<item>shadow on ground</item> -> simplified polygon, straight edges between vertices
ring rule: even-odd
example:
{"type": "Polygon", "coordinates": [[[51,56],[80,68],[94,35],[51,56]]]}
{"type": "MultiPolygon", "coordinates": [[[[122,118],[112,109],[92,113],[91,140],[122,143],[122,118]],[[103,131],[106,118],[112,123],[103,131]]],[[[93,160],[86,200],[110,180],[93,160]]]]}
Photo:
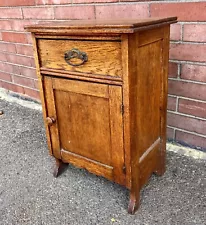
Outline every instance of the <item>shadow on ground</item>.
{"type": "Polygon", "coordinates": [[[87,171],[75,168],[69,165],[64,173],[56,179],[52,176],[52,172],[54,161],[48,154],[41,112],[26,108],[0,100],[0,109],[4,109],[4,115],[0,116],[0,188],[0,224],[3,225],[70,225],[101,225],[116,224],[131,225],[135,224],[150,225],[171,224],[192,225],[194,224],[201,225],[205,224],[206,218],[206,170],[206,161],[189,158],[169,152],[167,155],[167,171],[163,177],[152,176],[149,183],[141,193],[141,205],[139,211],[133,216],[129,215],[126,210],[128,202],[128,196],[129,192],[124,188],[105,179],[88,173],[87,171]]]}

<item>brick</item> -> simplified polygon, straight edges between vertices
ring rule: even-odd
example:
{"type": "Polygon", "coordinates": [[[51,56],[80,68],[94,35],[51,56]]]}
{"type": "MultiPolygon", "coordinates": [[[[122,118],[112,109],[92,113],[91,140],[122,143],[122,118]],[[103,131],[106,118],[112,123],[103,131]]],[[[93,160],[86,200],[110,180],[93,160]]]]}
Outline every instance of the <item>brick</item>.
{"type": "Polygon", "coordinates": [[[156,3],[152,3],[150,6],[150,12],[152,17],[165,17],[176,16],[178,17],[178,21],[205,21],[206,19],[206,12],[205,14],[206,8],[206,2],[186,2],[182,3],[161,3],[163,4],[156,3]]]}
{"type": "Polygon", "coordinates": [[[11,21],[7,20],[0,20],[0,29],[3,30],[11,30],[12,29],[12,25],[11,21]]]}
{"type": "Polygon", "coordinates": [[[0,40],[2,40],[2,33],[0,31],[0,40]]]}
{"type": "Polygon", "coordinates": [[[179,99],[178,106],[178,110],[179,112],[195,116],[199,117],[206,118],[206,103],[202,102],[200,102],[184,99],[179,99]]]}
{"type": "Polygon", "coordinates": [[[23,18],[22,13],[20,8],[0,8],[0,11],[1,19],[5,18],[9,18],[13,19],[18,18],[16,19],[21,19],[23,18]]]}
{"type": "Polygon", "coordinates": [[[178,98],[169,96],[168,99],[168,105],[167,109],[172,111],[176,111],[176,103],[177,99],[178,98]]]}
{"type": "Polygon", "coordinates": [[[35,89],[39,89],[39,87],[38,80],[34,80],[34,87],[35,89]]]}
{"type": "Polygon", "coordinates": [[[202,44],[171,44],[170,47],[170,59],[183,60],[196,61],[201,62],[205,62],[206,60],[206,56],[205,51],[206,53],[206,45],[202,44]]]}
{"type": "Polygon", "coordinates": [[[39,5],[44,5],[59,4],[71,4],[71,0],[36,0],[36,4],[39,5]]]}
{"type": "Polygon", "coordinates": [[[119,0],[73,0],[73,3],[77,4],[80,3],[88,3],[86,4],[91,3],[106,3],[115,2],[119,2],[119,0]]]}
{"type": "Polygon", "coordinates": [[[23,43],[27,43],[28,42],[27,37],[25,33],[21,33],[9,32],[2,32],[2,39],[7,42],[23,43]]]}
{"type": "Polygon", "coordinates": [[[0,71],[0,80],[9,81],[11,82],[12,80],[11,75],[8,73],[7,73],[0,71]]]}
{"type": "Polygon", "coordinates": [[[183,39],[184,41],[199,42],[206,42],[206,25],[204,24],[185,24],[184,27],[183,39]]]}
{"type": "Polygon", "coordinates": [[[33,79],[29,79],[24,77],[18,76],[13,75],[13,82],[17,84],[19,84],[23,86],[34,88],[34,80],[33,79]]]}
{"type": "Polygon", "coordinates": [[[187,133],[185,132],[180,131],[176,131],[176,140],[181,143],[184,144],[189,145],[191,147],[206,149],[206,138],[196,135],[187,133]]]}
{"type": "Polygon", "coordinates": [[[40,95],[38,90],[28,89],[30,88],[24,88],[25,94],[35,99],[40,100],[40,95]]]}
{"type": "Polygon", "coordinates": [[[35,0],[28,0],[30,1],[26,0],[1,0],[0,3],[0,7],[5,6],[28,6],[35,5],[35,0]]]}
{"type": "Polygon", "coordinates": [[[13,71],[12,73],[15,74],[20,74],[20,71],[19,66],[15,65],[12,65],[13,71]]]}
{"type": "Polygon", "coordinates": [[[186,97],[196,99],[202,100],[206,100],[206,94],[205,96],[206,90],[206,85],[204,84],[198,84],[189,82],[181,81],[169,80],[168,86],[169,88],[169,94],[186,97]]]}
{"type": "Polygon", "coordinates": [[[13,68],[11,64],[8,64],[4,62],[0,62],[0,71],[8,72],[9,73],[13,73],[13,68]]]}
{"type": "Polygon", "coordinates": [[[177,78],[178,74],[178,65],[179,64],[175,63],[170,62],[169,65],[169,73],[168,71],[169,75],[168,73],[169,77],[177,78]]]}
{"type": "Polygon", "coordinates": [[[0,61],[2,61],[6,62],[7,60],[7,54],[3,52],[0,52],[0,61]]]}
{"type": "Polygon", "coordinates": [[[37,78],[36,70],[34,68],[20,67],[20,74],[27,77],[33,78],[37,78]]]}
{"type": "Polygon", "coordinates": [[[58,7],[54,8],[54,14],[56,19],[94,19],[95,17],[94,6],[72,6],[68,7],[58,7]]]}
{"type": "Polygon", "coordinates": [[[53,8],[44,7],[46,8],[39,7],[35,7],[37,8],[25,8],[21,9],[23,10],[23,15],[25,19],[53,19],[54,17],[54,15],[53,8]]]}
{"type": "Polygon", "coordinates": [[[24,28],[24,26],[29,25],[37,24],[39,22],[34,20],[29,20],[23,19],[25,20],[12,20],[10,21],[11,23],[12,30],[21,31],[25,31],[24,28]]]}
{"type": "Polygon", "coordinates": [[[148,4],[132,4],[126,5],[126,4],[124,5],[105,5],[107,6],[101,5],[102,6],[98,5],[96,7],[96,18],[99,19],[107,19],[120,18],[118,19],[125,18],[135,18],[148,17],[149,15],[148,4]]]}
{"type": "Polygon", "coordinates": [[[27,36],[27,40],[28,44],[33,44],[32,39],[31,33],[28,33],[27,36]]]}
{"type": "Polygon", "coordinates": [[[185,79],[198,81],[202,82],[206,82],[206,66],[200,65],[184,64],[183,64],[181,68],[181,78],[185,79]]]}
{"type": "Polygon", "coordinates": [[[31,58],[31,67],[36,68],[35,62],[34,58],[31,58]]]}
{"type": "Polygon", "coordinates": [[[167,139],[172,140],[174,140],[174,129],[172,128],[167,128],[167,139]]]}
{"type": "Polygon", "coordinates": [[[16,48],[14,44],[10,43],[6,43],[0,42],[0,51],[3,51],[12,53],[16,53],[16,48]]]}
{"type": "Polygon", "coordinates": [[[170,33],[170,39],[173,40],[181,40],[181,30],[182,28],[180,24],[171,24],[170,33]]]}
{"type": "Polygon", "coordinates": [[[3,62],[0,62],[0,70],[8,73],[19,74],[20,74],[19,66],[14,65],[3,62]]]}
{"type": "Polygon", "coordinates": [[[24,93],[24,88],[18,85],[12,84],[13,83],[9,83],[2,81],[0,81],[0,87],[4,88],[11,91],[20,93],[24,93]]]}
{"type": "Polygon", "coordinates": [[[16,50],[18,54],[29,56],[33,56],[33,47],[29,45],[18,45],[20,44],[16,45],[16,50]]]}
{"type": "Polygon", "coordinates": [[[206,121],[194,118],[187,117],[185,116],[172,113],[168,113],[167,124],[170,126],[182,129],[204,135],[206,134],[206,121]]]}
{"type": "Polygon", "coordinates": [[[8,54],[7,57],[8,62],[16,64],[23,65],[30,67],[33,67],[34,59],[30,57],[28,57],[12,54],[8,54]]]}

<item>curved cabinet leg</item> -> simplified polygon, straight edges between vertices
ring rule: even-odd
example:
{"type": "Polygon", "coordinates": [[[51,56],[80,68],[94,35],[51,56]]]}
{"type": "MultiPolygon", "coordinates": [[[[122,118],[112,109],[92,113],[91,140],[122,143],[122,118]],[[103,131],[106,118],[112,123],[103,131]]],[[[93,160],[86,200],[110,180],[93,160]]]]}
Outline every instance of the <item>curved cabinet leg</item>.
{"type": "Polygon", "coordinates": [[[156,175],[161,176],[165,173],[166,167],[166,142],[165,137],[162,141],[161,139],[160,147],[158,163],[155,171],[154,172],[156,175]]]}
{"type": "Polygon", "coordinates": [[[55,158],[56,164],[55,162],[55,167],[53,173],[53,175],[55,178],[59,176],[65,164],[59,159],[55,158]]]}
{"type": "Polygon", "coordinates": [[[162,176],[165,172],[165,167],[160,167],[155,171],[154,172],[155,174],[159,176],[162,176]]]}
{"type": "Polygon", "coordinates": [[[139,207],[140,201],[140,186],[138,177],[134,176],[136,177],[133,177],[133,179],[130,192],[130,198],[128,208],[128,213],[130,214],[134,214],[139,207]]]}
{"type": "Polygon", "coordinates": [[[135,195],[131,193],[130,196],[130,198],[128,208],[128,213],[133,215],[137,210],[139,207],[139,202],[140,198],[139,193],[136,193],[135,195]]]}

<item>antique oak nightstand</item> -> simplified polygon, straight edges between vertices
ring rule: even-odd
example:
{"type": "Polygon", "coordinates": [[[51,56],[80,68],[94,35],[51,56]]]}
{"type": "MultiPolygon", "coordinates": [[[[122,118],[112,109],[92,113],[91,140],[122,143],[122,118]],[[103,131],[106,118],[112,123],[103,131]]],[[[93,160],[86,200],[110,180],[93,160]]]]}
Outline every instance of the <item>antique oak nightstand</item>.
{"type": "Polygon", "coordinates": [[[125,186],[130,190],[130,198],[128,211],[133,214],[138,207],[140,188],[146,183],[153,172],[159,175],[163,174],[165,170],[166,123],[169,38],[170,24],[176,22],[176,17],[169,18],[154,18],[130,20],[78,21],[59,22],[27,26],[26,30],[32,32],[37,72],[40,87],[40,91],[47,137],[50,154],[56,158],[55,176],[57,176],[62,162],[70,163],[125,186]]]}

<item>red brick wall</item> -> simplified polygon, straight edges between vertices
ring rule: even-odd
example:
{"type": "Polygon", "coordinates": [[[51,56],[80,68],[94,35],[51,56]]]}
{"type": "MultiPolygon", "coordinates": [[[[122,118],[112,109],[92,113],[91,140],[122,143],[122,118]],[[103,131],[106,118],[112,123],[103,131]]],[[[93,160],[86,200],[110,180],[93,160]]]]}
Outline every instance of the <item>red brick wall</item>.
{"type": "Polygon", "coordinates": [[[37,23],[42,21],[74,19],[115,18],[131,17],[135,18],[155,16],[178,16],[179,22],[171,27],[171,40],[170,57],[168,111],[168,138],[198,148],[206,149],[206,12],[206,2],[202,1],[195,2],[192,0],[190,2],[172,1],[156,1],[112,0],[28,0],[0,0],[0,87],[24,94],[34,98],[39,98],[31,41],[29,33],[24,32],[23,25],[37,23]]]}

